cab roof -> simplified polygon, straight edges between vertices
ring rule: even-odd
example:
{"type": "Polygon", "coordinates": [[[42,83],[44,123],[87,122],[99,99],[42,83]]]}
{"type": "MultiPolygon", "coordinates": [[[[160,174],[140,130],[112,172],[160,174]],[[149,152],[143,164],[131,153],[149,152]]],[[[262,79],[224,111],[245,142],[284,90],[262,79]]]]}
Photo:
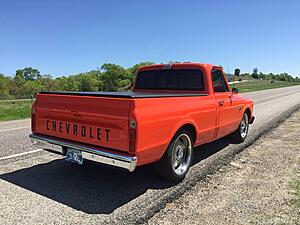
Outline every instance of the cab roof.
{"type": "Polygon", "coordinates": [[[222,69],[222,67],[218,65],[209,64],[205,63],[191,62],[185,62],[179,63],[181,62],[174,62],[176,63],[160,64],[156,64],[145,66],[140,67],[138,70],[139,71],[151,70],[170,69],[191,69],[196,68],[209,69],[215,68],[222,69]]]}

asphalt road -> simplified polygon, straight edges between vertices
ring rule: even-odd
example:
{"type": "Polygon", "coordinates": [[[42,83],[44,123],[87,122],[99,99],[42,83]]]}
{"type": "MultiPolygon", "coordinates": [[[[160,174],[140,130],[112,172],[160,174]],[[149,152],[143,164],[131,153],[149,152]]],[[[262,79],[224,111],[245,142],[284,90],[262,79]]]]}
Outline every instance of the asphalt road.
{"type": "Polygon", "coordinates": [[[80,168],[72,168],[58,156],[32,148],[27,137],[30,131],[30,120],[24,120],[0,123],[0,224],[51,224],[114,223],[119,224],[145,222],[159,210],[163,208],[166,202],[171,202],[206,176],[219,168],[225,163],[229,162],[233,156],[252,143],[264,133],[270,130],[300,106],[300,86],[284,88],[248,93],[242,95],[253,98],[255,102],[255,122],[251,127],[247,142],[238,145],[233,143],[227,138],[199,147],[195,154],[195,162],[184,182],[175,186],[168,182],[161,180],[154,175],[151,166],[140,167],[133,173],[103,165],[87,162],[80,168]]]}

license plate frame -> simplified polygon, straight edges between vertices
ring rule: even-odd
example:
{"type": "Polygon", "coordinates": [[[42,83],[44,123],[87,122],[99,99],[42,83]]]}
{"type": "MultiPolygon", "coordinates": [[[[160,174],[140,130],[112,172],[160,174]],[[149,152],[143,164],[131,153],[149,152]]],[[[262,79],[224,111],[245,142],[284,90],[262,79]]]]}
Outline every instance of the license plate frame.
{"type": "Polygon", "coordinates": [[[82,165],[83,163],[82,151],[76,149],[70,148],[68,148],[67,151],[65,158],[66,161],[69,162],[77,164],[82,165]]]}

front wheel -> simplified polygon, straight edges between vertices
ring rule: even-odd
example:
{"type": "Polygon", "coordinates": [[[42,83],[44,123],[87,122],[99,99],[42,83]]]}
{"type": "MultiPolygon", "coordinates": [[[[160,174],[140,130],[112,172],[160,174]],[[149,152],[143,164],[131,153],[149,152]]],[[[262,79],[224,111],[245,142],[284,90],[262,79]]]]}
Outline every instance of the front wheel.
{"type": "Polygon", "coordinates": [[[240,143],[244,142],[244,141],[246,138],[248,134],[249,126],[249,118],[247,113],[244,113],[241,121],[240,122],[238,129],[232,134],[233,139],[239,142],[240,143]]]}
{"type": "Polygon", "coordinates": [[[192,162],[193,151],[193,147],[191,138],[192,136],[188,130],[182,130],[177,132],[173,138],[167,150],[159,162],[155,164],[155,169],[158,175],[165,179],[173,181],[178,182],[182,181],[185,177],[189,169],[192,162]]]}

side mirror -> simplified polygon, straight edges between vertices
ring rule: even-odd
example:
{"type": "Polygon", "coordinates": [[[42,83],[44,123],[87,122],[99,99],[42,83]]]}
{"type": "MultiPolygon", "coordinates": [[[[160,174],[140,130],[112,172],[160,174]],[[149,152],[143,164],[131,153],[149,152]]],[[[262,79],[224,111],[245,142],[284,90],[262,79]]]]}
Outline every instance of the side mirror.
{"type": "Polygon", "coordinates": [[[238,93],[238,89],[236,88],[232,88],[232,92],[236,94],[238,93]]]}

